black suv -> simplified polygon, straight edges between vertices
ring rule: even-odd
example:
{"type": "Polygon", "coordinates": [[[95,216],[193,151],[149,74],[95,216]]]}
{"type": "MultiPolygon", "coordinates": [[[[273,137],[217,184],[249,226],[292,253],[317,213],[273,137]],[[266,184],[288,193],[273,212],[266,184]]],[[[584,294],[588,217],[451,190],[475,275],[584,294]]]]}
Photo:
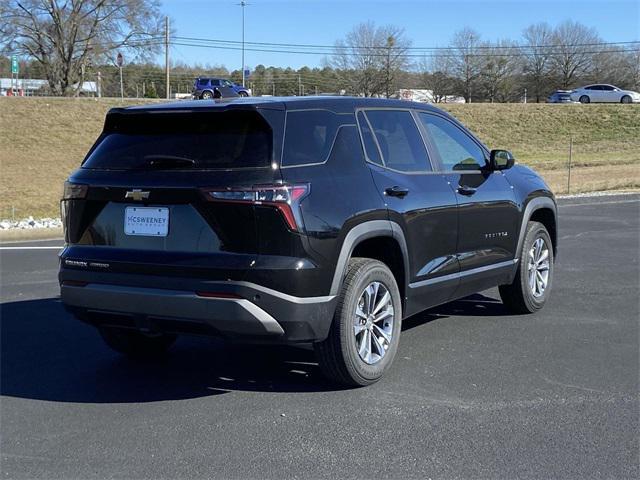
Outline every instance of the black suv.
{"type": "Polygon", "coordinates": [[[529,168],[515,165],[508,151],[489,150],[453,117],[429,105],[381,99],[316,97],[177,103],[110,110],[103,131],[81,165],[66,182],[62,206],[66,244],[61,256],[59,277],[62,301],[79,319],[97,326],[106,343],[119,352],[136,356],[156,354],[167,349],[179,334],[217,335],[247,342],[313,343],[323,372],[343,384],[365,385],[376,381],[388,369],[398,349],[402,320],[423,310],[497,285],[505,305],[518,314],[541,309],[550,294],[557,241],[556,201],[545,182],[529,168]]]}

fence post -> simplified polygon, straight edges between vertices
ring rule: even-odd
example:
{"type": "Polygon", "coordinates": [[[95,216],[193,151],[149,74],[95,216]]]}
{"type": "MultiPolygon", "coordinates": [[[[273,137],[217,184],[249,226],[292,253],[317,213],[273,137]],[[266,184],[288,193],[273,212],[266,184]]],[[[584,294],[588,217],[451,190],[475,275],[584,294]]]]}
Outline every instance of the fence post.
{"type": "Polygon", "coordinates": [[[572,136],[570,136],[569,151],[568,169],[567,188],[567,194],[570,194],[571,177],[572,157],[572,136]]]}

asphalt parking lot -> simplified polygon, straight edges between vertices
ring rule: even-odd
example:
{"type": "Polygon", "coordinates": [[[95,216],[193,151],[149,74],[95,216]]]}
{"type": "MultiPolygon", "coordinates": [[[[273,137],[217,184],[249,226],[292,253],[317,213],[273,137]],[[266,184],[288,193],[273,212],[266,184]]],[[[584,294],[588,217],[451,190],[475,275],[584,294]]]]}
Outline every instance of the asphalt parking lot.
{"type": "Polygon", "coordinates": [[[323,380],[309,349],[232,346],[211,339],[181,338],[167,358],[157,363],[134,363],[106,349],[94,330],[66,315],[57,298],[56,257],[58,241],[14,245],[22,248],[0,250],[1,270],[1,474],[7,478],[401,478],[639,478],[639,369],[640,195],[626,195],[562,200],[560,210],[560,249],[553,292],[547,308],[535,316],[508,316],[493,289],[407,319],[394,367],[380,383],[364,389],[337,389],[323,380]]]}

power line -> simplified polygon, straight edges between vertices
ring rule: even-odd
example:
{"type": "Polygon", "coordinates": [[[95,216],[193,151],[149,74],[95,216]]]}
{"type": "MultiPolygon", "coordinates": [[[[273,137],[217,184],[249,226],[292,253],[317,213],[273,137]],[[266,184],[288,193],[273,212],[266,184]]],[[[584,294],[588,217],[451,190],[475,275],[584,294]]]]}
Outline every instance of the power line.
{"type": "MultiPolygon", "coordinates": [[[[251,48],[245,47],[245,50],[250,51],[268,53],[278,53],[331,56],[336,55],[356,56],[387,57],[387,53],[376,53],[352,51],[314,51],[288,50],[261,48],[251,48]]],[[[409,58],[423,58],[427,57],[454,58],[458,58],[461,54],[453,52],[443,54],[430,52],[432,53],[401,53],[397,54],[398,57],[409,58]]],[[[180,42],[172,42],[172,45],[186,46],[222,50],[241,50],[241,47],[234,46],[214,45],[180,42]]],[[[525,56],[527,53],[519,52],[517,53],[465,53],[464,55],[468,57],[508,57],[525,56]]],[[[612,53],[627,53],[634,52],[635,49],[618,48],[604,51],[600,50],[588,50],[579,52],[583,54],[612,53]]],[[[566,54],[563,52],[548,52],[547,54],[551,56],[560,56],[566,54]]],[[[493,47],[498,51],[501,47],[493,47]]]]}
{"type": "MultiPolygon", "coordinates": [[[[284,43],[262,42],[251,42],[245,41],[245,45],[250,45],[270,47],[297,48],[322,49],[369,49],[391,50],[432,51],[437,51],[458,50],[458,48],[453,46],[441,47],[391,47],[383,45],[378,46],[374,45],[342,45],[338,44],[334,45],[310,44],[284,43]]],[[[480,50],[489,49],[533,49],[578,47],[617,46],[631,45],[638,44],[640,47],[640,41],[634,41],[608,42],[600,42],[568,44],[528,45],[477,45],[472,48],[480,50]]],[[[182,41],[235,45],[241,44],[242,42],[231,40],[176,36],[175,38],[182,41]]]]}

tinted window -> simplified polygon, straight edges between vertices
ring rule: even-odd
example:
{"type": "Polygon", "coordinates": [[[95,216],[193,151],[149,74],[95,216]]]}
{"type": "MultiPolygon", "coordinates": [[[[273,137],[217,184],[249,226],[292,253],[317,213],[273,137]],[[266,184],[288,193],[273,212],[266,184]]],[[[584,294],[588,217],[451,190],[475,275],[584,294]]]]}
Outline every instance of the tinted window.
{"type": "Polygon", "coordinates": [[[257,167],[269,166],[271,162],[272,142],[272,131],[265,119],[256,112],[229,111],[212,113],[130,114],[117,114],[108,116],[106,132],[83,164],[84,168],[111,169],[188,168],[218,169],[257,167]]]}
{"type": "Polygon", "coordinates": [[[199,79],[198,82],[199,85],[203,86],[207,86],[209,83],[209,79],[199,79]]]}
{"type": "Polygon", "coordinates": [[[431,170],[426,149],[417,127],[410,112],[406,111],[382,110],[368,110],[365,115],[369,120],[381,150],[384,163],[386,167],[396,170],[408,172],[418,172],[431,170]]]}
{"type": "Polygon", "coordinates": [[[288,111],[285,130],[285,140],[282,164],[288,166],[321,163],[327,160],[340,122],[338,114],[325,110],[307,110],[303,111],[288,111]]]}
{"type": "Polygon", "coordinates": [[[477,143],[455,125],[449,121],[439,116],[426,114],[423,113],[418,116],[427,130],[429,136],[441,159],[445,170],[478,170],[486,164],[483,150],[479,147],[477,143]]]}
{"type": "Polygon", "coordinates": [[[360,128],[367,157],[370,161],[375,163],[379,165],[383,164],[380,156],[379,151],[372,134],[367,121],[363,113],[359,111],[358,116],[358,121],[360,128]]]}
{"type": "Polygon", "coordinates": [[[608,91],[613,91],[615,87],[607,85],[603,85],[601,88],[603,89],[601,90],[608,91]]]}

